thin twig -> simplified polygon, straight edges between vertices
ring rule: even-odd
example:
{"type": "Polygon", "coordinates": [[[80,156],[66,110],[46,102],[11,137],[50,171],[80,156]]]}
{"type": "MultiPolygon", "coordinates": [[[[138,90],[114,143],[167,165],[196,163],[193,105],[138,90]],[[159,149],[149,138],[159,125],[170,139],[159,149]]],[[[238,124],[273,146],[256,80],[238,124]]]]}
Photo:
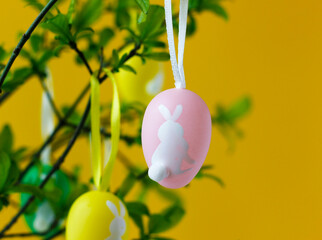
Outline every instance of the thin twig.
{"type": "Polygon", "coordinates": [[[81,59],[87,68],[91,76],[93,73],[93,71],[86,58],[82,51],[80,51],[78,47],[76,42],[70,42],[69,45],[71,48],[72,49],[76,51],[78,55],[81,59]]]}
{"type": "Polygon", "coordinates": [[[0,93],[2,92],[1,88],[3,83],[13,64],[15,60],[24,46],[25,44],[28,40],[33,32],[48,12],[54,5],[58,0],[50,0],[48,3],[40,13],[23,36],[14,50],[0,78],[0,93]]]}

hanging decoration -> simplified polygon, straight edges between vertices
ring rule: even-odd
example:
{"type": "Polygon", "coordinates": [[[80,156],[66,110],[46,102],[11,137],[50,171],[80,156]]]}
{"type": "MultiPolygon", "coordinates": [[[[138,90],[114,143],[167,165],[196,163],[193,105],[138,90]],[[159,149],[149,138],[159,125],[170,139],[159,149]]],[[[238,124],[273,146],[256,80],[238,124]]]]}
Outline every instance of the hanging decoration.
{"type": "Polygon", "coordinates": [[[111,80],[113,85],[113,96],[111,114],[111,138],[109,143],[105,142],[105,149],[110,152],[105,154],[108,158],[104,166],[102,161],[100,123],[100,84],[94,73],[91,79],[91,154],[94,186],[97,190],[86,193],[79,197],[73,204],[68,214],[66,226],[66,240],[86,240],[90,239],[105,240],[116,240],[114,239],[124,240],[128,239],[129,219],[127,211],[124,203],[114,195],[106,191],[108,190],[115,161],[117,156],[118,146],[120,135],[120,103],[116,81],[113,74],[108,69],[103,69],[111,80]]]}
{"type": "Polygon", "coordinates": [[[169,188],[181,188],[188,184],[195,176],[199,171],[207,155],[211,138],[211,116],[208,108],[206,104],[198,95],[191,91],[186,89],[186,84],[183,65],[184,50],[186,34],[188,9],[189,0],[180,0],[179,28],[178,63],[177,61],[174,41],[171,0],[165,0],[165,12],[170,58],[175,81],[176,88],[167,90],[160,93],[151,101],[146,110],[143,121],[142,132],[142,143],[144,155],[149,169],[149,177],[163,186],[169,188]]]}

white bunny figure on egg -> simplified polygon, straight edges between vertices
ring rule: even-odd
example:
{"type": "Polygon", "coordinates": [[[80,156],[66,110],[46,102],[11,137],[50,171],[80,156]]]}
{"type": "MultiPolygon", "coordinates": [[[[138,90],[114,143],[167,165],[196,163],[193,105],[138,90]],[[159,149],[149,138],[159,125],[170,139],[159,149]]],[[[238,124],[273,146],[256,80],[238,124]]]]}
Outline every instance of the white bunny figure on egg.
{"type": "Polygon", "coordinates": [[[158,137],[161,142],[155,151],[152,157],[152,165],[150,166],[148,174],[151,179],[158,182],[172,175],[177,175],[185,172],[191,170],[190,168],[185,170],[181,170],[182,161],[184,160],[190,164],[194,164],[196,162],[188,155],[189,146],[187,142],[184,137],[184,130],[182,126],[177,122],[182,113],[183,109],[182,105],[177,105],[173,114],[171,114],[168,108],[163,105],[159,105],[159,111],[166,121],[161,125],[158,131],[158,137]]]}
{"type": "Polygon", "coordinates": [[[120,215],[118,212],[117,208],[114,204],[114,203],[108,200],[106,203],[106,204],[111,211],[115,217],[110,224],[110,227],[109,227],[111,234],[112,235],[105,239],[108,240],[122,240],[122,236],[123,236],[126,230],[126,223],[124,219],[126,212],[125,208],[122,202],[121,201],[119,202],[120,208],[120,215]]]}

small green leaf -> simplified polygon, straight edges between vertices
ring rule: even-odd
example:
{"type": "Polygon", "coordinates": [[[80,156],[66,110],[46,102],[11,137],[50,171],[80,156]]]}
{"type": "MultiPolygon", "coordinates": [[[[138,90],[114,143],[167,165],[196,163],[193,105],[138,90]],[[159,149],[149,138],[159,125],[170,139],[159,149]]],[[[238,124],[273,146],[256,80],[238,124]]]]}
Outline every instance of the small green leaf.
{"type": "Polygon", "coordinates": [[[103,47],[108,44],[110,40],[114,37],[114,31],[110,28],[104,28],[99,34],[99,46],[102,47],[103,47]]]}
{"type": "Polygon", "coordinates": [[[27,3],[28,6],[31,6],[37,10],[40,11],[44,8],[44,5],[42,4],[37,0],[22,0],[27,3]]]}
{"type": "Polygon", "coordinates": [[[181,220],[183,217],[185,213],[184,209],[179,205],[175,204],[167,209],[161,214],[155,214],[150,216],[149,227],[149,232],[150,234],[155,233],[160,233],[168,230],[172,228],[178,224],[181,220]]]}
{"type": "Polygon", "coordinates": [[[230,107],[226,114],[227,119],[231,122],[234,122],[245,115],[250,111],[251,107],[251,99],[248,97],[244,97],[238,101],[230,107]]]}
{"type": "Polygon", "coordinates": [[[165,48],[166,46],[166,44],[164,42],[160,41],[145,41],[144,43],[146,46],[158,48],[165,48]]]}
{"type": "Polygon", "coordinates": [[[26,79],[30,77],[32,73],[32,71],[31,69],[27,67],[23,67],[16,70],[11,77],[8,77],[4,83],[2,87],[3,90],[8,91],[12,91],[24,83],[26,79]]]}
{"type": "Polygon", "coordinates": [[[73,15],[75,11],[75,8],[77,0],[71,0],[70,3],[68,10],[67,16],[69,24],[72,24],[73,22],[73,15]]]}
{"type": "Polygon", "coordinates": [[[58,15],[52,18],[47,20],[43,23],[41,25],[43,28],[48,30],[52,32],[53,33],[58,35],[58,39],[67,44],[71,41],[73,40],[69,27],[69,20],[67,16],[63,14],[58,14],[58,15]]]}
{"type": "Polygon", "coordinates": [[[148,53],[143,55],[143,57],[149,58],[154,60],[161,61],[167,61],[171,58],[170,57],[169,53],[165,52],[157,52],[153,53],[148,53]]]}
{"type": "Polygon", "coordinates": [[[147,15],[146,13],[142,12],[140,14],[137,22],[139,23],[137,24],[140,24],[146,21],[147,15]]]}
{"type": "Polygon", "coordinates": [[[143,23],[139,24],[139,29],[141,33],[141,39],[144,40],[153,37],[161,31],[161,28],[164,22],[165,16],[164,8],[160,6],[156,5],[151,5],[149,10],[147,14],[146,20],[143,23]]]}
{"type": "Polygon", "coordinates": [[[119,65],[119,60],[120,62],[119,56],[117,50],[114,49],[112,53],[112,59],[113,65],[114,67],[118,67],[119,65]]]}
{"type": "Polygon", "coordinates": [[[142,215],[137,214],[133,213],[129,213],[130,218],[134,221],[135,225],[140,229],[141,236],[144,236],[144,228],[143,219],[142,215]]]}
{"type": "Polygon", "coordinates": [[[8,177],[10,170],[11,162],[7,154],[3,152],[0,152],[0,193],[3,190],[5,183],[8,177]]]}
{"type": "Polygon", "coordinates": [[[229,18],[228,14],[224,8],[220,5],[217,3],[213,3],[205,1],[203,8],[209,10],[226,20],[229,20],[229,18]]]}
{"type": "Polygon", "coordinates": [[[96,21],[100,18],[103,12],[104,7],[103,2],[103,0],[87,0],[85,4],[82,7],[76,14],[74,21],[74,26],[76,30],[77,31],[89,27],[96,21]]]}
{"type": "Polygon", "coordinates": [[[2,130],[0,136],[0,151],[3,151],[7,153],[8,154],[10,154],[12,150],[13,146],[13,134],[11,129],[9,125],[5,125],[2,130]]]}
{"type": "Polygon", "coordinates": [[[18,167],[16,162],[11,161],[10,169],[9,172],[8,176],[4,185],[4,190],[8,189],[13,185],[15,184],[18,179],[20,172],[19,168],[18,167]]]}
{"type": "Polygon", "coordinates": [[[148,208],[144,203],[140,202],[127,202],[126,205],[128,212],[131,213],[139,215],[145,215],[149,216],[150,214],[148,208]]]}
{"type": "Polygon", "coordinates": [[[30,41],[31,47],[33,51],[33,52],[38,53],[38,52],[40,49],[44,41],[44,40],[43,36],[36,34],[35,34],[31,36],[30,41]]]}
{"type": "Polygon", "coordinates": [[[42,199],[46,197],[46,193],[37,186],[26,184],[19,184],[19,185],[11,187],[8,191],[14,193],[27,193],[37,197],[41,199],[42,199]]]}
{"type": "Polygon", "coordinates": [[[149,0],[135,0],[138,5],[145,14],[148,12],[150,5],[150,4],[149,0]]]}
{"type": "Polygon", "coordinates": [[[0,48],[0,61],[4,61],[7,55],[7,53],[3,47],[1,45],[0,48]]]}
{"type": "Polygon", "coordinates": [[[137,74],[137,73],[134,68],[129,65],[124,65],[120,67],[120,68],[133,73],[136,74],[137,74]]]}

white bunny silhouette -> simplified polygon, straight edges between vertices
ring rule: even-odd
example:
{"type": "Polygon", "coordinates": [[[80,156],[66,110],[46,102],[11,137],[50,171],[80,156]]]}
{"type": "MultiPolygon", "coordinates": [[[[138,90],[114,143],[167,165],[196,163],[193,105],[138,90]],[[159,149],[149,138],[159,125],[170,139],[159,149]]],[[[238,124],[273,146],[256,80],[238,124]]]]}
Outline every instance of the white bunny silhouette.
{"type": "Polygon", "coordinates": [[[158,182],[171,175],[177,175],[185,172],[191,170],[191,168],[185,170],[181,170],[181,165],[183,160],[193,165],[196,162],[189,156],[188,152],[189,146],[187,142],[184,138],[184,129],[176,120],[181,116],[183,109],[182,105],[177,105],[172,116],[170,112],[164,105],[160,105],[159,110],[162,115],[166,121],[160,127],[158,131],[158,136],[161,142],[155,151],[152,157],[152,165],[150,166],[148,174],[151,179],[158,182]]]}
{"type": "Polygon", "coordinates": [[[124,219],[124,218],[126,211],[124,206],[122,202],[120,201],[119,200],[120,210],[120,215],[118,212],[117,208],[114,204],[114,203],[108,200],[106,203],[108,207],[111,211],[115,217],[110,224],[109,230],[110,228],[111,235],[107,238],[104,240],[122,240],[122,236],[123,236],[126,230],[126,223],[124,219]]]}

